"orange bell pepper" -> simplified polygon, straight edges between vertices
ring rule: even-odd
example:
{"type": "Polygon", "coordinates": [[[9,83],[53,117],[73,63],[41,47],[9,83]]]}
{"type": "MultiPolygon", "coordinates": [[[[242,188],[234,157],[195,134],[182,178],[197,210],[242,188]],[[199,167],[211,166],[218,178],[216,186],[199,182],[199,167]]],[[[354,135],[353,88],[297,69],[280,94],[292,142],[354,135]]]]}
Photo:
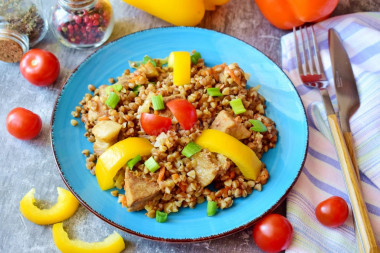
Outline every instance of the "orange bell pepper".
{"type": "Polygon", "coordinates": [[[336,7],[339,0],[255,0],[257,5],[264,16],[270,23],[278,28],[283,29],[291,29],[295,27],[299,26],[307,22],[315,22],[325,18],[331,14],[336,7]]]}

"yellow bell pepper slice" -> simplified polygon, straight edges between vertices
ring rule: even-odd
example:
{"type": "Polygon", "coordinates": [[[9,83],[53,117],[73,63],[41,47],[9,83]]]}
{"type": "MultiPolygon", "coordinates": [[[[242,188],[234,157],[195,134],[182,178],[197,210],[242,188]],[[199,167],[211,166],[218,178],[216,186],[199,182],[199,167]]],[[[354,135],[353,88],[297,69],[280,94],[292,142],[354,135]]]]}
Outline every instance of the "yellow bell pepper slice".
{"type": "Polygon", "coordinates": [[[204,0],[205,8],[208,11],[214,11],[216,9],[216,5],[223,5],[230,1],[228,0],[204,0]]]}
{"type": "Polygon", "coordinates": [[[229,2],[229,0],[204,0],[206,5],[206,2],[210,4],[217,5],[223,5],[229,2]]]}
{"type": "Polygon", "coordinates": [[[177,26],[195,26],[200,23],[203,18],[205,11],[204,0],[180,0],[182,1],[174,0],[123,0],[127,3],[150,14],[155,16],[177,26]]]}
{"type": "Polygon", "coordinates": [[[227,157],[233,161],[240,170],[242,172],[243,176],[249,179],[256,180],[260,172],[262,164],[254,152],[248,147],[232,136],[218,130],[212,129],[208,129],[203,131],[199,137],[194,142],[199,145],[203,148],[205,148],[212,152],[219,153],[227,157]]]}
{"type": "Polygon", "coordinates": [[[110,189],[114,187],[114,181],[113,179],[121,167],[125,165],[127,161],[133,158],[138,155],[143,156],[149,155],[153,147],[151,143],[147,139],[139,137],[131,137],[124,140],[118,142],[107,149],[98,159],[96,164],[95,171],[96,177],[99,185],[102,190],[106,190],[110,189]]]}
{"type": "Polygon", "coordinates": [[[173,68],[173,83],[176,85],[182,85],[189,84],[191,79],[191,62],[190,53],[185,51],[179,51],[175,52],[172,52],[169,56],[168,62],[168,66],[173,68]]]}
{"type": "Polygon", "coordinates": [[[57,223],[67,219],[73,215],[77,209],[79,205],[78,201],[71,192],[63,188],[57,187],[58,196],[57,201],[55,205],[48,209],[41,209],[34,205],[36,201],[34,195],[36,190],[33,188],[24,196],[20,202],[20,210],[23,216],[32,222],[41,225],[45,225],[57,223]]]}
{"type": "Polygon", "coordinates": [[[52,231],[53,237],[54,242],[59,250],[64,253],[118,253],[125,249],[125,244],[123,238],[116,232],[110,235],[101,242],[95,242],[91,243],[78,240],[70,240],[67,233],[63,228],[63,223],[58,223],[53,225],[52,231]]]}

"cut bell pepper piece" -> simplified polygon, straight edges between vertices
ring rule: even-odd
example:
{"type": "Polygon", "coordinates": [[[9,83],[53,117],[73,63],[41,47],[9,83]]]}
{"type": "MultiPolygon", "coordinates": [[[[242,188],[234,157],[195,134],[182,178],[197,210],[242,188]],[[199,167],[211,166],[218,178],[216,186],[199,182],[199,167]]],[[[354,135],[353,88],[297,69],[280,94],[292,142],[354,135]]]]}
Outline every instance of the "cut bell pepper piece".
{"type": "Polygon", "coordinates": [[[95,242],[91,243],[79,240],[70,240],[67,233],[63,228],[63,223],[58,223],[53,225],[52,231],[54,243],[61,252],[66,253],[106,253],[104,252],[111,253],[118,253],[125,249],[125,244],[123,238],[116,232],[110,235],[101,242],[95,242]]]}
{"type": "Polygon", "coordinates": [[[212,129],[208,129],[203,131],[199,137],[194,142],[199,145],[203,148],[210,150],[208,151],[219,153],[231,159],[240,170],[242,172],[243,176],[249,179],[256,180],[260,172],[262,164],[254,152],[248,147],[232,136],[218,130],[212,129]]]}
{"type": "Polygon", "coordinates": [[[124,140],[118,142],[107,149],[98,159],[96,164],[95,171],[96,177],[99,185],[102,190],[106,190],[110,189],[114,187],[114,177],[120,169],[123,166],[131,159],[138,155],[143,156],[149,155],[153,147],[151,143],[147,139],[139,137],[131,137],[124,140]]]}
{"type": "Polygon", "coordinates": [[[180,0],[182,1],[174,0],[122,0],[131,5],[148,13],[164,20],[174,25],[179,26],[195,26],[200,23],[205,13],[204,0],[180,0]]]}
{"type": "Polygon", "coordinates": [[[77,209],[79,205],[78,201],[71,192],[62,188],[57,187],[58,195],[57,201],[55,205],[48,209],[41,209],[34,205],[36,201],[34,195],[36,190],[33,188],[24,196],[20,202],[20,210],[23,216],[32,222],[39,225],[47,225],[56,223],[67,219],[73,215],[77,209]]]}
{"type": "Polygon", "coordinates": [[[177,52],[172,52],[169,57],[169,62],[173,67],[173,83],[176,85],[182,85],[189,84],[191,79],[191,62],[190,53],[185,51],[179,51],[177,52]]]}

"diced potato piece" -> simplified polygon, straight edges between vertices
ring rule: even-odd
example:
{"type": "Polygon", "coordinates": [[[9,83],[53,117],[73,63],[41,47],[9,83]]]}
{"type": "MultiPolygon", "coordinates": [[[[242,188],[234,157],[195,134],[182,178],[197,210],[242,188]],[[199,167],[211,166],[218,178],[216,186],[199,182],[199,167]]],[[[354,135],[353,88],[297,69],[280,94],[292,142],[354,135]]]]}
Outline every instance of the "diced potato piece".
{"type": "Polygon", "coordinates": [[[105,121],[100,121],[93,127],[92,132],[94,135],[97,141],[99,141],[111,143],[116,141],[119,133],[122,127],[119,123],[109,120],[103,120],[105,121]]]}

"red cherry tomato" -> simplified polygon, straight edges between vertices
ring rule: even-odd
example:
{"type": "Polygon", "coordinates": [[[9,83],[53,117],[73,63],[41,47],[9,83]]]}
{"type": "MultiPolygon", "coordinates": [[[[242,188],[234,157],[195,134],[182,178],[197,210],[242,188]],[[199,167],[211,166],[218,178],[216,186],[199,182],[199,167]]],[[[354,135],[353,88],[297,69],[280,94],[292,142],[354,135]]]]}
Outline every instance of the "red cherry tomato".
{"type": "Polygon", "coordinates": [[[289,221],[283,216],[278,214],[269,214],[260,220],[254,225],[253,230],[253,238],[258,247],[264,251],[269,252],[278,252],[284,250],[288,248],[292,240],[293,234],[293,228],[289,221]]]}
{"type": "Polygon", "coordinates": [[[50,52],[45,50],[39,49],[32,49],[26,53],[22,58],[20,62],[20,71],[26,80],[33,84],[37,86],[47,86],[53,83],[57,78],[59,74],[60,70],[60,65],[57,57],[50,52]]]}
{"type": "Polygon", "coordinates": [[[158,115],[146,113],[142,113],[141,116],[140,122],[143,129],[147,134],[156,136],[160,134],[162,132],[166,132],[172,127],[172,123],[170,118],[164,117],[158,115]]]}
{"type": "Polygon", "coordinates": [[[317,218],[320,223],[328,227],[337,227],[343,224],[346,220],[348,216],[349,212],[348,206],[345,200],[340,197],[336,196],[333,196],[319,203],[315,210],[315,213],[317,218]]]}
{"type": "Polygon", "coordinates": [[[9,133],[18,139],[27,140],[31,139],[38,135],[40,131],[42,126],[42,122],[40,117],[36,114],[24,108],[18,107],[10,111],[6,119],[6,126],[9,133]]]}
{"type": "Polygon", "coordinates": [[[197,120],[196,110],[194,106],[189,102],[185,99],[175,99],[170,101],[166,104],[166,105],[176,118],[183,129],[187,130],[191,129],[194,124],[197,120]]]}

